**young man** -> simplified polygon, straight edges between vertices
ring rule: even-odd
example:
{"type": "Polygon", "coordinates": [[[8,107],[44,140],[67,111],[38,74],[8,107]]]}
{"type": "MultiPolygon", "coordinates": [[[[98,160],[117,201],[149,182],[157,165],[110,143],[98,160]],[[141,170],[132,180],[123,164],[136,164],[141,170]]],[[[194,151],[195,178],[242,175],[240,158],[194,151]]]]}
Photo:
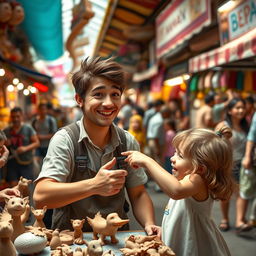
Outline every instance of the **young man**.
{"type": "MultiPolygon", "coordinates": [[[[121,108],[121,96],[124,89],[124,73],[120,65],[109,59],[103,60],[99,58],[87,59],[81,63],[81,69],[73,75],[72,80],[76,93],[75,98],[83,113],[82,119],[77,122],[80,134],[77,143],[87,150],[88,161],[81,162],[79,167],[76,163],[80,161],[74,154],[75,146],[70,135],[66,129],[62,129],[55,134],[51,140],[43,165],[42,170],[37,179],[34,194],[35,207],[41,208],[45,205],[49,208],[55,208],[52,228],[66,229],[71,228],[70,219],[92,217],[99,211],[104,217],[111,212],[117,212],[121,218],[127,218],[125,210],[125,188],[126,190],[136,218],[150,235],[154,230],[154,212],[152,202],[144,186],[147,180],[147,176],[142,169],[134,171],[129,168],[122,169],[115,166],[117,161],[114,154],[121,141],[117,127],[112,123],[121,108]]],[[[127,131],[121,131],[125,133],[127,151],[139,149],[138,143],[127,131]]],[[[83,231],[91,231],[90,226],[86,222],[83,231]]]]}
{"type": "Polygon", "coordinates": [[[28,179],[33,179],[33,156],[34,158],[33,150],[39,147],[40,143],[35,131],[32,127],[28,124],[23,123],[23,113],[21,107],[14,107],[10,113],[10,117],[11,125],[3,130],[7,138],[7,142],[6,144],[10,152],[10,155],[6,166],[7,168],[7,176],[6,178],[10,185],[12,187],[17,185],[19,180],[20,176],[22,176],[28,179]]]}

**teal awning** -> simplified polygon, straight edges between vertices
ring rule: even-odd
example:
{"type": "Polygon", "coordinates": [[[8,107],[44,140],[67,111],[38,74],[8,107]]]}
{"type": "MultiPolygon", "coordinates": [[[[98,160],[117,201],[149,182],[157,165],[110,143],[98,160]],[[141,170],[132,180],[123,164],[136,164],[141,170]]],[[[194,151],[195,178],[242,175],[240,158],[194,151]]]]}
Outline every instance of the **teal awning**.
{"type": "Polygon", "coordinates": [[[27,35],[29,40],[37,53],[38,57],[43,60],[50,61],[55,60],[62,56],[64,52],[63,46],[62,19],[62,13],[61,0],[32,0],[18,0],[24,8],[25,14],[25,19],[21,25],[27,35]]]}

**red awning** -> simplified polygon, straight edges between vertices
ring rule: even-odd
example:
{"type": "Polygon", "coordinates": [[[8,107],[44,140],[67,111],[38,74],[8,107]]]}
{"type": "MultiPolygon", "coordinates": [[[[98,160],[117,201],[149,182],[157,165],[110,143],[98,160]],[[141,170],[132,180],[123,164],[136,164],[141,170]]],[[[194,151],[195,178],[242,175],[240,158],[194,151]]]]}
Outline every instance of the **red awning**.
{"type": "Polygon", "coordinates": [[[189,72],[194,73],[205,70],[228,63],[239,60],[254,56],[256,55],[256,27],[239,38],[228,43],[220,47],[192,58],[189,61],[189,72]]]}

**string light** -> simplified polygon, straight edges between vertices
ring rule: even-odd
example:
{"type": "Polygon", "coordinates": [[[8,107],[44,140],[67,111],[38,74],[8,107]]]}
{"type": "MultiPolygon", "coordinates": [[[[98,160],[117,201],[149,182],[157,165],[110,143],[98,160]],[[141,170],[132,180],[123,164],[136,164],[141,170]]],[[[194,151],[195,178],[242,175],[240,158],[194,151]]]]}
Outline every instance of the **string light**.
{"type": "Polygon", "coordinates": [[[16,85],[19,83],[19,79],[18,78],[14,78],[13,80],[13,84],[16,85]]]}
{"type": "Polygon", "coordinates": [[[17,84],[17,88],[18,90],[22,90],[24,88],[24,84],[20,82],[20,83],[17,84]]]}
{"type": "Polygon", "coordinates": [[[24,95],[27,96],[31,93],[30,92],[28,89],[24,89],[23,92],[24,95]]]}
{"type": "Polygon", "coordinates": [[[9,92],[13,92],[15,88],[14,85],[11,84],[7,86],[7,91],[9,92]]]}
{"type": "Polygon", "coordinates": [[[0,70],[0,76],[4,76],[5,75],[5,71],[2,67],[0,70]]]}

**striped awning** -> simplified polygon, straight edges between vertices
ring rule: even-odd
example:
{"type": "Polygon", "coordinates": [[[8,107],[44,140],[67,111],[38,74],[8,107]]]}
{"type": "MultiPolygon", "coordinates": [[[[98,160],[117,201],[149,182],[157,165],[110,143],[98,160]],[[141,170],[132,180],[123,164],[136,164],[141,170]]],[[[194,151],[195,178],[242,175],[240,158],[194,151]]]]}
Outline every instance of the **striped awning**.
{"type": "Polygon", "coordinates": [[[226,44],[220,47],[192,58],[189,61],[189,72],[194,73],[206,70],[214,67],[219,66],[235,61],[251,57],[256,55],[256,28],[255,28],[245,34],[241,37],[226,44]]]}

